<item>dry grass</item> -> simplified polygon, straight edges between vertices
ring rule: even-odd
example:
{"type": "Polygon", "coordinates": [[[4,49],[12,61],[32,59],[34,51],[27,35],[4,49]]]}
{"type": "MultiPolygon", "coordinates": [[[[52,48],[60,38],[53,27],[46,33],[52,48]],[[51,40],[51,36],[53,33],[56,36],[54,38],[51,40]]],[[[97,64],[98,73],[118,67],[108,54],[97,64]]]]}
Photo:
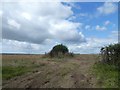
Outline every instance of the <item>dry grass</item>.
{"type": "Polygon", "coordinates": [[[28,64],[34,61],[39,60],[41,60],[39,59],[43,56],[41,55],[2,55],[2,64],[3,66],[10,65],[12,64],[13,66],[19,64],[24,64],[22,62],[26,63],[27,61],[28,64]],[[28,61],[29,61],[29,62],[28,63],[28,61]]]}
{"type": "Polygon", "coordinates": [[[95,85],[92,81],[94,77],[91,76],[89,72],[91,67],[98,59],[98,55],[88,55],[82,54],[84,55],[76,55],[72,58],[46,58],[42,56],[44,55],[3,55],[2,59],[3,63],[3,69],[5,73],[3,75],[4,79],[3,82],[3,86],[4,88],[8,87],[15,88],[38,88],[42,87],[47,88],[54,87],[58,88],[59,87],[67,88],[88,87],[95,87],[95,85]],[[9,77],[7,81],[6,76],[10,76],[9,77]],[[13,67],[11,68],[5,68],[7,67],[13,67]],[[12,73],[16,73],[18,74],[14,74],[14,76],[12,73]],[[24,68],[19,68],[19,67],[23,67],[24,68]],[[8,72],[13,72],[11,73],[8,72]]]}

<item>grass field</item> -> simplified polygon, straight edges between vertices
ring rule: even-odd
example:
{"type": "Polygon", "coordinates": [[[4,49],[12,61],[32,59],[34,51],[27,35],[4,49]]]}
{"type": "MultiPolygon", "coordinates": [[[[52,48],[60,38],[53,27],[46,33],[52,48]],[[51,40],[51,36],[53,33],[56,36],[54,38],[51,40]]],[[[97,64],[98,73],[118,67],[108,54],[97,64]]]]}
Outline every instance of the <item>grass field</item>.
{"type": "Polygon", "coordinates": [[[116,81],[117,73],[114,69],[114,67],[112,67],[110,68],[112,72],[109,72],[109,66],[106,66],[108,67],[96,64],[94,63],[99,60],[99,55],[90,54],[92,55],[87,54],[84,54],[80,55],[75,55],[74,57],[70,58],[69,57],[65,58],[47,58],[42,55],[3,55],[2,60],[2,70],[3,88],[54,88],[52,87],[57,88],[88,88],[113,87],[117,87],[114,82],[112,82],[112,86],[111,83],[108,81],[115,81],[116,81]],[[104,80],[104,83],[99,84],[100,80],[104,80]],[[103,74],[106,73],[105,75],[106,79],[101,79],[104,77],[103,74]],[[105,71],[107,70],[108,72],[105,71]],[[108,74],[108,78],[107,76],[108,74]]]}
{"type": "Polygon", "coordinates": [[[24,74],[27,72],[29,72],[33,70],[34,68],[39,67],[42,65],[37,63],[36,63],[35,59],[37,60],[42,57],[39,55],[3,55],[2,69],[3,79],[4,80],[6,80],[14,77],[17,76],[24,74]]]}
{"type": "Polygon", "coordinates": [[[113,65],[104,64],[100,63],[96,63],[93,67],[93,73],[96,75],[97,79],[97,85],[98,85],[102,88],[118,88],[118,83],[119,83],[118,79],[119,75],[118,73],[119,71],[117,67],[113,65]]]}

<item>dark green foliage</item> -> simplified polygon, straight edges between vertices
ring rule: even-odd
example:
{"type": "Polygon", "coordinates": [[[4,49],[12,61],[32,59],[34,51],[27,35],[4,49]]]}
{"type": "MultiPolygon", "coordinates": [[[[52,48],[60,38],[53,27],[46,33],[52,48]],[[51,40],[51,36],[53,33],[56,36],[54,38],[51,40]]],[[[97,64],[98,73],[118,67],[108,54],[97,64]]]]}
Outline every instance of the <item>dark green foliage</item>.
{"type": "Polygon", "coordinates": [[[61,44],[54,46],[52,50],[50,51],[50,55],[51,57],[60,56],[65,54],[69,52],[68,48],[65,46],[61,44]]]}
{"type": "Polygon", "coordinates": [[[102,61],[105,63],[109,64],[113,64],[118,65],[120,62],[120,44],[119,43],[117,44],[111,45],[104,47],[101,48],[102,61]]]}
{"type": "Polygon", "coordinates": [[[120,59],[120,43],[116,44],[112,44],[101,48],[101,55],[102,57],[101,62],[100,62],[96,64],[95,65],[95,70],[96,74],[99,78],[98,82],[100,80],[102,86],[105,87],[111,88],[112,87],[119,87],[120,85],[119,81],[120,82],[119,74],[120,75],[119,69],[120,59]]]}
{"type": "Polygon", "coordinates": [[[68,56],[73,57],[73,53],[69,53],[69,52],[68,48],[64,45],[63,44],[59,44],[59,45],[54,46],[50,52],[50,54],[49,52],[50,57],[61,57],[59,58],[66,56],[68,56]]]}
{"type": "Polygon", "coordinates": [[[59,53],[57,52],[62,52],[63,54],[68,53],[68,48],[65,46],[61,44],[59,45],[57,45],[53,47],[52,52],[59,53]]]}

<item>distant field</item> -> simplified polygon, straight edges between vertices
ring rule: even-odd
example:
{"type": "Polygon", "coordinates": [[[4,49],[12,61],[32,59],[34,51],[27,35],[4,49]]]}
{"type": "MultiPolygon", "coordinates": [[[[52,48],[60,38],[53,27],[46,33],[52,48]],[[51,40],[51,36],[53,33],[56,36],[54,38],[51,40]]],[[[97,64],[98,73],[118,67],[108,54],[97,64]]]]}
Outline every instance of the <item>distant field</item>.
{"type": "Polygon", "coordinates": [[[93,67],[95,62],[99,60],[99,55],[90,54],[92,55],[86,54],[82,54],[80,55],[76,55],[72,58],[46,58],[42,55],[3,55],[2,58],[2,65],[3,65],[2,69],[3,79],[3,88],[53,88],[51,87],[60,88],[58,87],[67,88],[92,88],[99,87],[99,85],[97,85],[97,80],[95,75],[91,73],[93,67]]]}
{"type": "Polygon", "coordinates": [[[43,56],[41,55],[12,55],[8,54],[10,55],[3,55],[2,58],[2,63],[3,73],[2,71],[3,75],[3,80],[7,80],[16,76],[18,76],[30,71],[31,71],[35,68],[38,66],[36,65],[40,66],[40,64],[38,65],[36,61],[37,60],[38,60],[43,56]]]}

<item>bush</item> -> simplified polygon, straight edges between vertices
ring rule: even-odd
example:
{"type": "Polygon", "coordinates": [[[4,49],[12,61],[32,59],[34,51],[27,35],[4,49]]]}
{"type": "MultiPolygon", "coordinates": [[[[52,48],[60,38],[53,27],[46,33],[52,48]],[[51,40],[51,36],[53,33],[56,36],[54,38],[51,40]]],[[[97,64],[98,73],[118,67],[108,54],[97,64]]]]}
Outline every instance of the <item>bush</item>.
{"type": "Polygon", "coordinates": [[[54,46],[51,51],[47,54],[45,52],[45,56],[43,57],[55,57],[60,58],[69,57],[73,57],[75,55],[73,53],[69,52],[68,48],[66,48],[68,47],[62,44],[60,44],[55,46],[54,46]]]}
{"type": "Polygon", "coordinates": [[[65,46],[61,44],[54,46],[50,52],[51,53],[49,53],[51,57],[60,56],[62,56],[69,52],[68,48],[65,46]]]}
{"type": "Polygon", "coordinates": [[[102,85],[102,88],[116,88],[120,86],[120,76],[119,78],[120,72],[119,73],[120,67],[119,68],[120,61],[120,43],[116,44],[112,45],[112,44],[101,48],[101,58],[102,56],[101,62],[99,62],[95,64],[93,69],[96,75],[97,75],[98,81],[101,87],[102,85]]]}
{"type": "Polygon", "coordinates": [[[101,50],[102,62],[109,64],[111,64],[118,65],[120,62],[120,44],[119,43],[117,44],[111,45],[104,47],[101,48],[101,50]]]}

